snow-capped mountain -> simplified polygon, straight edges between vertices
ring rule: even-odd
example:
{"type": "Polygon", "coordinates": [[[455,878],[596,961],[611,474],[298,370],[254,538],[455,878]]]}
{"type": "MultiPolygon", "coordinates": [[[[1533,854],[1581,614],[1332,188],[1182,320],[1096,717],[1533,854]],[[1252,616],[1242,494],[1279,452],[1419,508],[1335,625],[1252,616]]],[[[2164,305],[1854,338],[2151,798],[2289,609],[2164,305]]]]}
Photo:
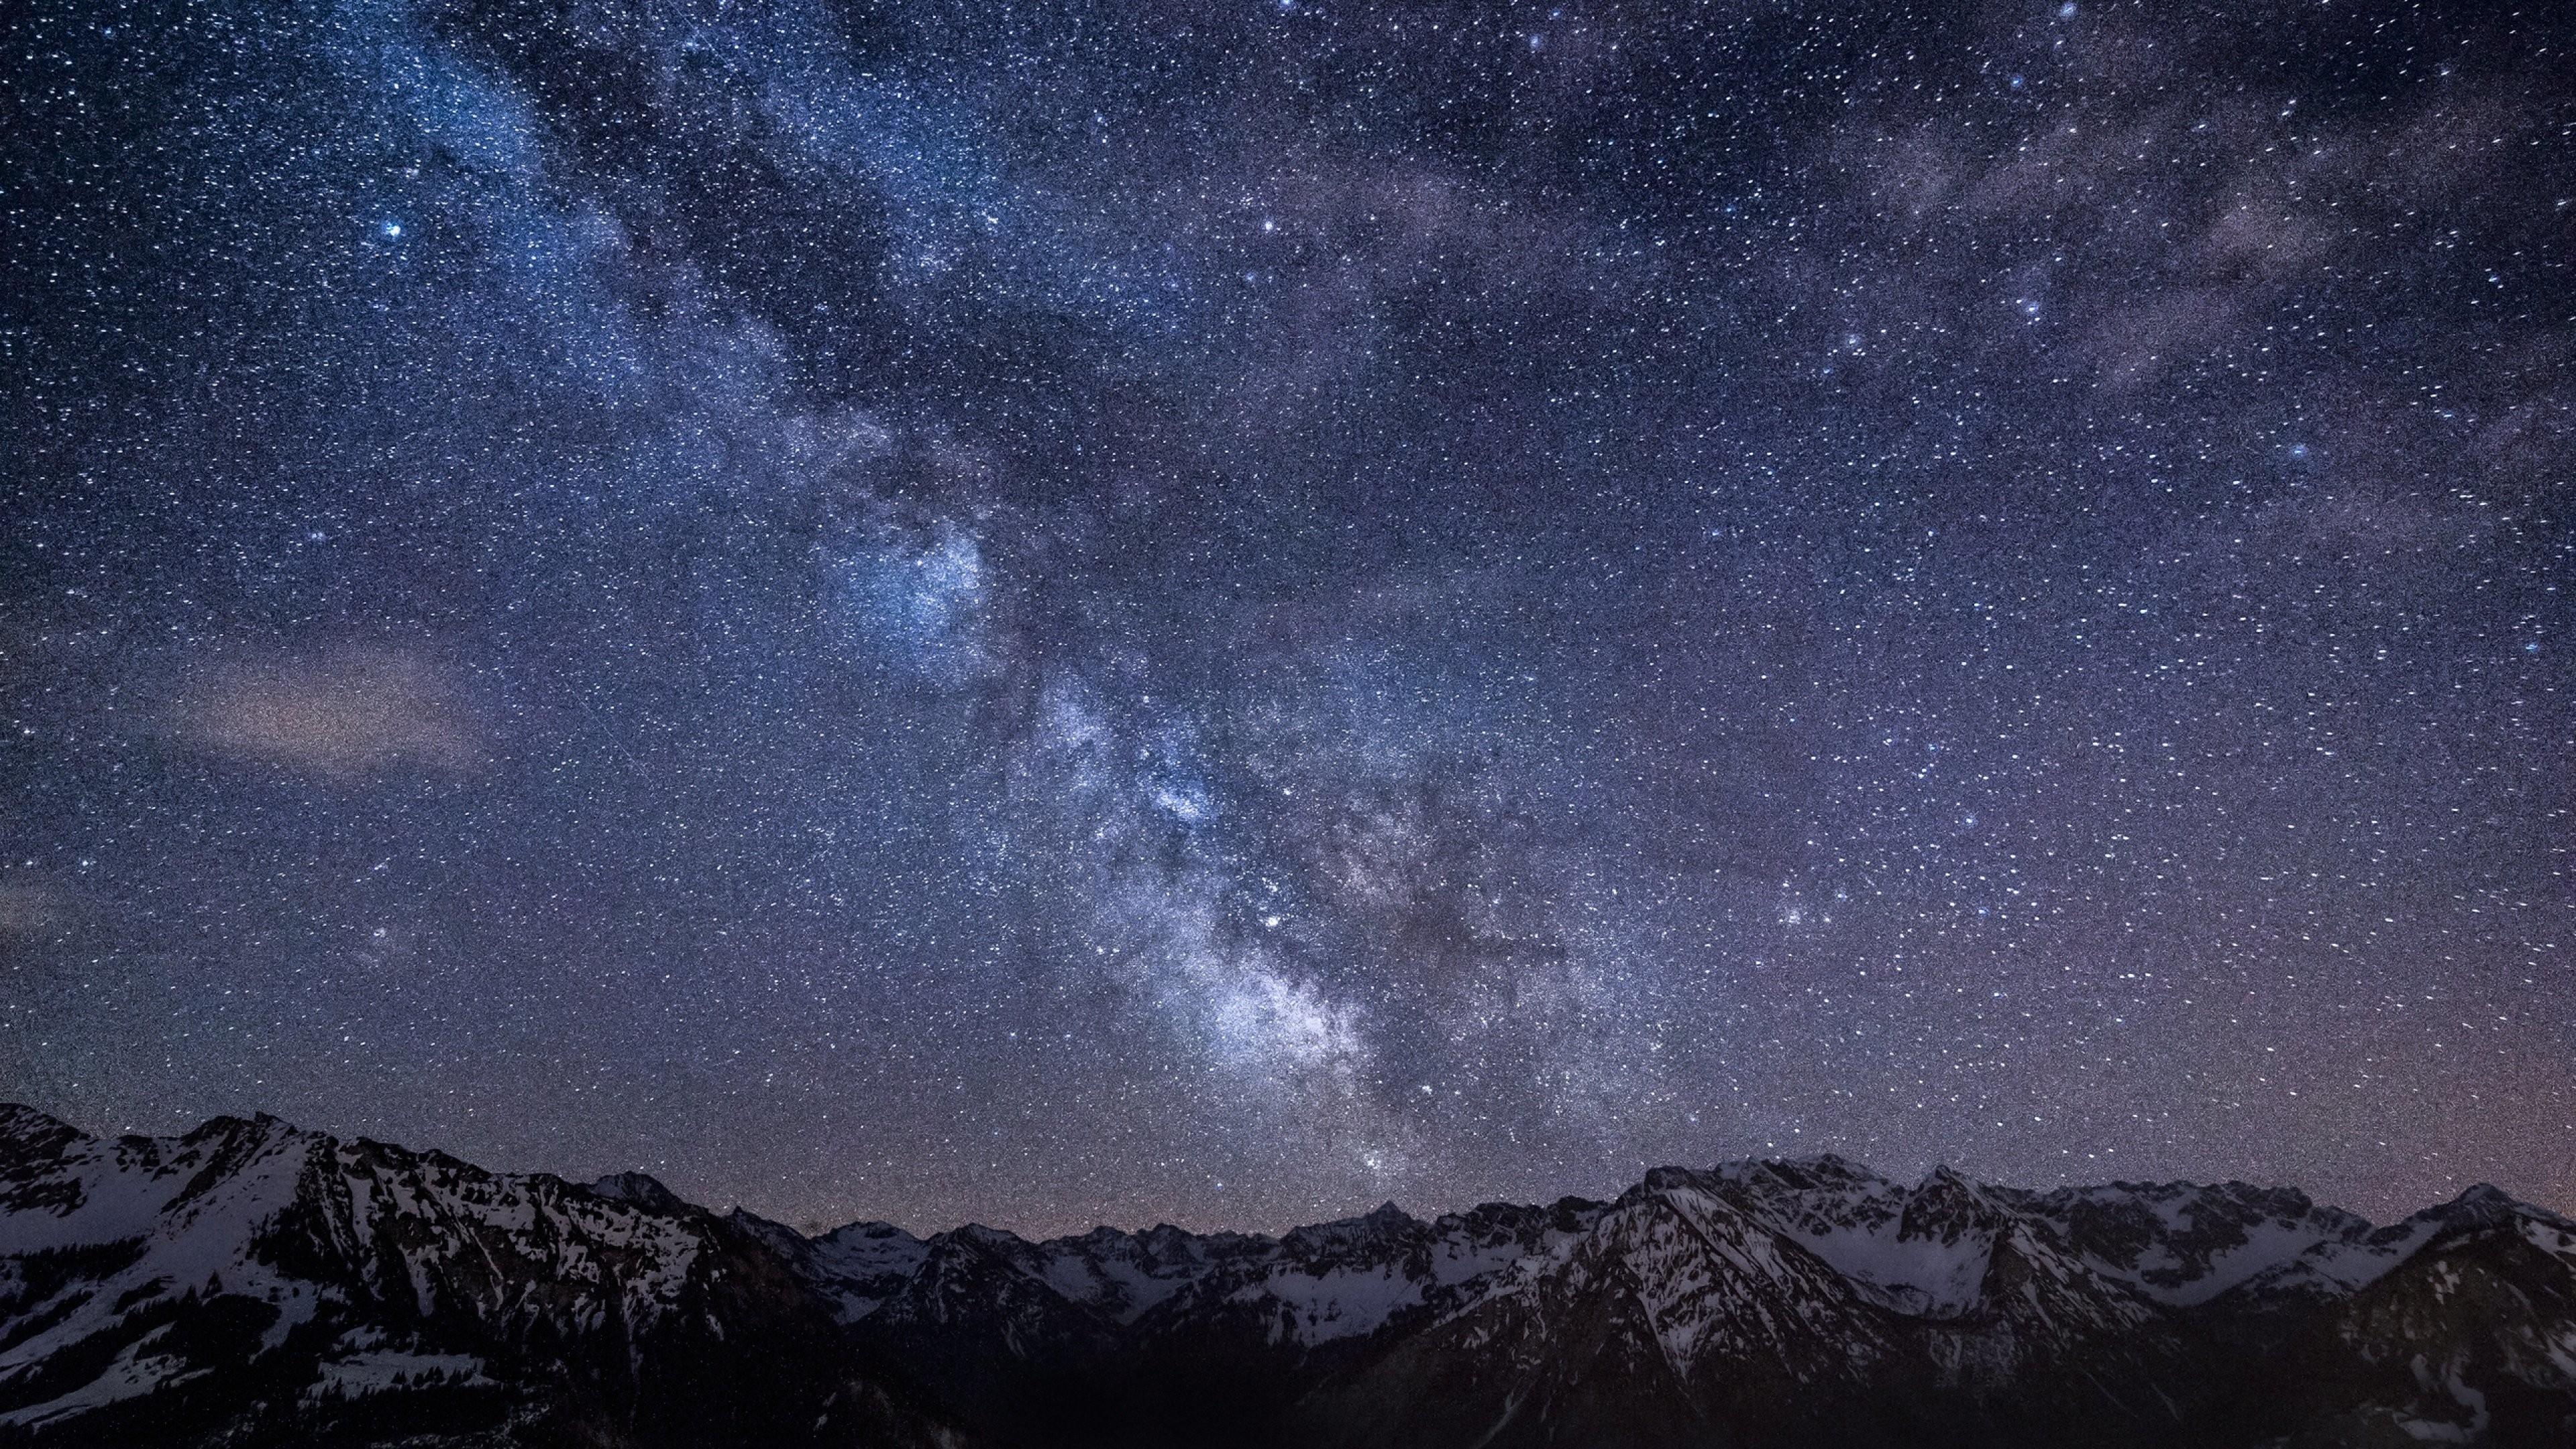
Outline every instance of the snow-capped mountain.
{"type": "Polygon", "coordinates": [[[2576,1445],[2576,1226],[2484,1188],[2385,1229],[2284,1188],[2127,1183],[2039,1192],[1976,1184],[1944,1168],[1910,1186],[1826,1157],[1657,1171],[1612,1203],[1496,1204],[1423,1222],[1393,1208],[1271,1237],[1106,1230],[1035,1243],[979,1227],[919,1239],[883,1223],[859,1223],[813,1240],[761,1225],[835,1303],[842,1322],[999,1442],[1081,1442],[1094,1421],[1179,1441],[1244,1442],[1248,1402],[1273,1442],[1300,1444],[2188,1444],[2470,1442],[2576,1445]],[[2453,1280],[2520,1285],[2477,1299],[2477,1322],[2444,1322],[2453,1280]],[[2469,1408],[2491,1391],[2516,1403],[2511,1418],[2469,1408]]]}
{"type": "Polygon", "coordinates": [[[297,1130],[273,1119],[214,1119],[181,1139],[93,1138],[29,1109],[0,1105],[0,1443],[384,1443],[427,1434],[429,1443],[858,1444],[934,1442],[936,1424],[896,1403],[839,1345],[827,1311],[774,1253],[638,1177],[584,1189],[551,1177],[494,1175],[449,1157],[297,1130]]]}
{"type": "Polygon", "coordinates": [[[637,1173],[582,1186],[253,1120],[219,1119],[180,1139],[95,1139],[25,1108],[0,1108],[0,1444],[388,1444],[1385,1445],[2576,1445],[2576,1224],[2484,1188],[2385,1228],[2279,1188],[2126,1183],[2039,1192],[1980,1184],[1943,1169],[1908,1185],[1832,1157],[1655,1171],[1615,1200],[1486,1206],[1425,1221],[1393,1207],[1280,1235],[1109,1229],[1038,1242],[975,1225],[922,1237],[876,1222],[809,1237],[744,1212],[714,1216],[637,1173]]]}

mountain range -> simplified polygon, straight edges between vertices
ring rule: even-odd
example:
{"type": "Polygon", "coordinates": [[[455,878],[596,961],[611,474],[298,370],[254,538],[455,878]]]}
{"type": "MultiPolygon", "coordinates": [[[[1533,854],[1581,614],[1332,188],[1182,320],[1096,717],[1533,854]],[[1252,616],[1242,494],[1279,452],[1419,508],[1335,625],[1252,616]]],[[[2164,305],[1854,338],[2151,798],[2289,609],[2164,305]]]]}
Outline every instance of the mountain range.
{"type": "Polygon", "coordinates": [[[2576,1445],[2576,1223],[2483,1186],[2385,1227],[2279,1187],[2119,1183],[2038,1191],[1975,1182],[1943,1168],[1909,1185],[1835,1157],[1657,1169],[1614,1199],[1487,1205],[1426,1220],[1394,1208],[1275,1235],[1107,1229],[1039,1242],[976,1225],[923,1237],[871,1221],[812,1237],[753,1215],[693,1206],[642,1173],[578,1184],[258,1119],[217,1118],[178,1138],[95,1137],[28,1107],[0,1106],[0,1446],[879,1446],[950,1449],[1220,1445],[1307,1449],[1517,1449],[1521,1446],[2166,1446],[2576,1445]]]}

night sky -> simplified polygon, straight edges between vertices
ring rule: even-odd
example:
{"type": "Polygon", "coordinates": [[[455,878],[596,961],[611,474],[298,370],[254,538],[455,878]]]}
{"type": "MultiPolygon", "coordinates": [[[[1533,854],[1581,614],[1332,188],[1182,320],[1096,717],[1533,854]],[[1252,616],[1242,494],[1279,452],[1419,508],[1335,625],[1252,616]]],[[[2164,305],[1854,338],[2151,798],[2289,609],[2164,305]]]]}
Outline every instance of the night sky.
{"type": "Polygon", "coordinates": [[[171,1132],[229,1110],[578,1176],[631,1167],[793,1223],[1283,1226],[1397,1201],[1419,1212],[1615,1189],[1653,1164],[1835,1151],[1907,1177],[1940,1162],[2011,1183],[2243,1176],[2389,1217],[2479,1181],[2576,1209],[2576,12],[2560,6],[1150,3],[28,3],[0,20],[0,1092],[96,1129],[171,1132]]]}

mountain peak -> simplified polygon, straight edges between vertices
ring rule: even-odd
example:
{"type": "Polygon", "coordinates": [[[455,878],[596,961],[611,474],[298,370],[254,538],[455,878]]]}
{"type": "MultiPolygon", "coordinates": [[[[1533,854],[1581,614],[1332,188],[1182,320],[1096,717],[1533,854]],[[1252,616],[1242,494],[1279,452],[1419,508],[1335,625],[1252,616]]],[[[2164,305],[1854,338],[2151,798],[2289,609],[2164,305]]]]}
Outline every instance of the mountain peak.
{"type": "Polygon", "coordinates": [[[2522,1220],[2538,1221],[2563,1229],[2576,1228],[2569,1220],[2546,1208],[2521,1201],[2492,1184],[2482,1182],[2465,1189],[2448,1202],[2426,1210],[2391,1228],[2382,1230],[2382,1236],[2397,1236],[2429,1226],[2442,1235],[2480,1231],[2522,1220]]]}
{"type": "Polygon", "coordinates": [[[490,1427],[530,1402],[593,1441],[642,1415],[687,1422],[665,1445],[733,1435],[742,1415],[770,1415],[755,1441],[811,1449],[1120,1441],[1150,1399],[1200,1401],[1215,1443],[1242,1437],[1249,1391],[1281,1446],[1530,1449],[1547,1442],[1693,1442],[1709,1422],[1755,1423],[1749,1439],[1893,1447],[1931,1439],[2021,1448],[2114,1437],[2143,1449],[2245,1449],[2369,1419],[2450,1424],[2446,1382],[2479,1385],[2502,1444],[2553,1443],[2576,1406],[2576,1370],[2511,1345],[2576,1341],[2576,1229],[2483,1183],[2385,1233],[2281,1190],[2183,1184],[2091,1186],[2038,1193],[1978,1184],[1944,1164],[1911,1189],[1837,1157],[1655,1171],[1613,1203],[1489,1204],[1424,1223],[1395,1204],[1281,1235],[1108,1230],[1038,1242],[973,1224],[923,1240],[885,1223],[854,1223],[811,1239],[743,1212],[719,1220],[641,1171],[607,1175],[585,1191],[548,1176],[492,1174],[440,1154],[297,1131],[271,1118],[217,1118],[181,1139],[96,1140],[29,1108],[0,1106],[0,1337],[20,1375],[0,1381],[0,1436],[35,1425],[37,1445],[108,1442],[100,1409],[188,1383],[234,1442],[321,1442],[356,1424],[460,1417],[490,1427]],[[2369,1364],[2349,1359],[2350,1329],[2381,1282],[2461,1310],[2368,1323],[2369,1364]],[[2256,1425],[2223,1421],[2253,1383],[2324,1384],[2256,1425]],[[893,1397],[849,1386],[882,1372],[925,1407],[898,1432],[893,1397]],[[2172,1419],[2142,1431],[2112,1400],[2165,1404],[2172,1419]],[[2510,1261],[2516,1294],[2456,1291],[2510,1261]],[[2369,1365],[2465,1364],[2439,1383],[2369,1365]],[[1893,1422],[1937,1431],[1894,1440],[1868,1427],[1893,1422]],[[2221,1363],[2195,1345],[2236,1345],[2221,1363]]]}
{"type": "Polygon", "coordinates": [[[590,1185],[590,1190],[598,1196],[661,1213],[685,1213],[692,1206],[651,1175],[638,1171],[627,1171],[602,1176],[590,1185]]]}
{"type": "Polygon", "coordinates": [[[86,1139],[88,1135],[72,1125],[31,1106],[10,1102],[0,1102],[0,1145],[68,1134],[71,1138],[86,1139]]]}

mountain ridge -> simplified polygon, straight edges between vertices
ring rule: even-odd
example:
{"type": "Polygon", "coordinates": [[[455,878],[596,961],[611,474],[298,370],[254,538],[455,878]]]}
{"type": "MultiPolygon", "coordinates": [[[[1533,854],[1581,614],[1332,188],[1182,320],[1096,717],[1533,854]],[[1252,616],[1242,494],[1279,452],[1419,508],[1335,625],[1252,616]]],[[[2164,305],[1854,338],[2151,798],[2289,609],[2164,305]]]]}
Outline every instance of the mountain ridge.
{"type": "Polygon", "coordinates": [[[863,1220],[811,1236],[737,1208],[719,1215],[637,1171],[576,1183],[547,1173],[493,1174],[449,1155],[301,1130],[270,1116],[214,1118],[180,1137],[96,1137],[31,1108],[0,1104],[0,1444],[161,1443],[1036,1446],[1115,1443],[1328,1445],[2217,1444],[2576,1443],[2576,1222],[2482,1184],[2390,1225],[2254,1184],[2112,1183],[2033,1189],[1981,1183],[1943,1166],[1906,1185],[1837,1155],[1653,1169],[1613,1198],[1492,1204],[1421,1219],[1396,1207],[1269,1234],[1106,1227],[1037,1240],[974,1223],[926,1235],[863,1220]]]}

